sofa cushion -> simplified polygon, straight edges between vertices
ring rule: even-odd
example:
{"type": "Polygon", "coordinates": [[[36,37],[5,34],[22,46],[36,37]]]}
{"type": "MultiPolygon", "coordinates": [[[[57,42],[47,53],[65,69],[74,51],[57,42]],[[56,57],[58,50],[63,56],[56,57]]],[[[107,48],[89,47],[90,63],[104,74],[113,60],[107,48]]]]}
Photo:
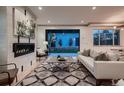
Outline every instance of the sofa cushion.
{"type": "Polygon", "coordinates": [[[116,84],[116,86],[124,86],[124,80],[122,79],[120,79],[116,84]]]}
{"type": "Polygon", "coordinates": [[[119,58],[119,61],[124,61],[124,57],[123,56],[119,58]]]}
{"type": "Polygon", "coordinates": [[[93,51],[95,50],[90,50],[90,58],[91,56],[94,60],[98,55],[100,55],[101,52],[93,51]]]}
{"type": "Polygon", "coordinates": [[[109,59],[107,55],[105,54],[107,53],[104,53],[99,55],[94,59],[97,61],[109,61],[109,59]]]}
{"type": "Polygon", "coordinates": [[[115,53],[113,53],[109,52],[108,54],[107,52],[107,55],[110,61],[118,61],[119,59],[119,55],[118,55],[115,53]]]}
{"type": "Polygon", "coordinates": [[[82,53],[83,56],[90,56],[90,49],[85,50],[84,48],[84,51],[82,53]]]}

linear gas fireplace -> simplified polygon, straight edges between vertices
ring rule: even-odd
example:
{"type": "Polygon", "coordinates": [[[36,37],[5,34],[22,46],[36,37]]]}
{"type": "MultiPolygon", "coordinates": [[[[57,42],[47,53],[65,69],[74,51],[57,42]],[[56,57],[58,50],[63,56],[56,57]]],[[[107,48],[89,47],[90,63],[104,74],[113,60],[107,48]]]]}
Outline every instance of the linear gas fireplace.
{"type": "Polygon", "coordinates": [[[33,43],[13,43],[13,47],[14,57],[16,57],[28,54],[34,52],[35,48],[35,44],[33,43]]]}

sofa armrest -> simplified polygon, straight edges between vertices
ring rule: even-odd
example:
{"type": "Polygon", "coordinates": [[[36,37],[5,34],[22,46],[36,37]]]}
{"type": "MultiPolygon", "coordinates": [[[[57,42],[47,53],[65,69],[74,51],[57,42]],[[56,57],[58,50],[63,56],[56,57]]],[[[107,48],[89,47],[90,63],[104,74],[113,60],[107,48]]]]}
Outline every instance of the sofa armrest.
{"type": "Polygon", "coordinates": [[[95,74],[94,72],[96,79],[121,79],[122,78],[123,80],[124,76],[124,61],[95,61],[94,64],[94,70],[95,74]]]}

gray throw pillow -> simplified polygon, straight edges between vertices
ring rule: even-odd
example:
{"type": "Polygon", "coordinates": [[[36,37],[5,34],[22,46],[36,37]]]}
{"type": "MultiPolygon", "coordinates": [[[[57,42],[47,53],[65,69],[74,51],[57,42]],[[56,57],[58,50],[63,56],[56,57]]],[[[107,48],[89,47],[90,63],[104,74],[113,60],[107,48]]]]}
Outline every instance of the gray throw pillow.
{"type": "Polygon", "coordinates": [[[109,61],[109,59],[105,53],[99,55],[94,59],[97,61],[109,61]]]}
{"type": "Polygon", "coordinates": [[[124,61],[124,57],[120,57],[117,61],[124,61]]]}
{"type": "Polygon", "coordinates": [[[118,55],[115,53],[107,53],[107,57],[108,57],[110,61],[118,61],[119,59],[119,55],[118,55]]]}
{"type": "Polygon", "coordinates": [[[90,49],[86,50],[84,50],[82,54],[84,56],[90,56],[90,49]]]}
{"type": "Polygon", "coordinates": [[[92,50],[90,50],[90,57],[92,57],[94,59],[99,55],[102,53],[92,50]]]}

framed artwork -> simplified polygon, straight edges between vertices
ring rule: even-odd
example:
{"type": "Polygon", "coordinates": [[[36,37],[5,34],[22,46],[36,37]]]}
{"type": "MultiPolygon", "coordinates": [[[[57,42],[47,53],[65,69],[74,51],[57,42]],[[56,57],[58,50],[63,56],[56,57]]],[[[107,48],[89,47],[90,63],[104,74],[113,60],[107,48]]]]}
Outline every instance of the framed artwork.
{"type": "Polygon", "coordinates": [[[25,13],[27,11],[23,12],[22,11],[15,8],[13,10],[14,17],[13,15],[14,27],[14,35],[17,36],[31,38],[35,38],[35,24],[33,19],[30,15],[25,13]]]}

